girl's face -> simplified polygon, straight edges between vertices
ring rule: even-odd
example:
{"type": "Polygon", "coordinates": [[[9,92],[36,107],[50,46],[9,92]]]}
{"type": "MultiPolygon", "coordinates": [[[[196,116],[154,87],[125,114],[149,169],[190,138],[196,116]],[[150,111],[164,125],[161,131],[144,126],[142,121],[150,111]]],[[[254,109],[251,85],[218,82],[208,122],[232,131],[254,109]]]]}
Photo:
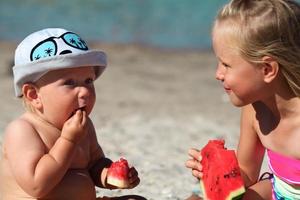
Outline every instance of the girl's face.
{"type": "Polygon", "coordinates": [[[63,127],[64,122],[68,119],[74,114],[76,110],[80,109],[86,111],[87,115],[90,114],[95,103],[96,97],[94,86],[95,72],[93,67],[79,67],[81,68],[65,69],[57,70],[49,72],[38,81],[37,84],[39,88],[38,91],[38,95],[41,101],[42,105],[41,113],[43,118],[52,124],[56,127],[60,129],[63,127]]]}
{"type": "Polygon", "coordinates": [[[232,40],[232,34],[228,32],[223,30],[222,24],[214,26],[213,36],[212,34],[213,42],[213,48],[217,58],[218,62],[216,73],[216,79],[221,81],[223,86],[231,101],[234,105],[239,107],[252,103],[261,99],[264,91],[262,90],[265,84],[263,80],[263,75],[261,67],[257,65],[247,62],[239,53],[237,49],[234,45],[236,41],[232,40]]]}

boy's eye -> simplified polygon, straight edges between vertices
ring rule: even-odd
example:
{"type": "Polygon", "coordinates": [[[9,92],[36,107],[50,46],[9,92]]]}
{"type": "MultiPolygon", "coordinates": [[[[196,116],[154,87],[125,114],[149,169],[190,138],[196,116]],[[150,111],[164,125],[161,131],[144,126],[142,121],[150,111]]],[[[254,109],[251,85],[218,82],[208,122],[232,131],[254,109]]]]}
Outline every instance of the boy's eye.
{"type": "Polygon", "coordinates": [[[87,84],[91,84],[95,81],[93,80],[95,79],[89,78],[85,80],[85,83],[87,84]]]}
{"type": "Polygon", "coordinates": [[[75,83],[75,81],[71,79],[70,80],[66,80],[64,83],[64,85],[74,85],[75,83]]]}

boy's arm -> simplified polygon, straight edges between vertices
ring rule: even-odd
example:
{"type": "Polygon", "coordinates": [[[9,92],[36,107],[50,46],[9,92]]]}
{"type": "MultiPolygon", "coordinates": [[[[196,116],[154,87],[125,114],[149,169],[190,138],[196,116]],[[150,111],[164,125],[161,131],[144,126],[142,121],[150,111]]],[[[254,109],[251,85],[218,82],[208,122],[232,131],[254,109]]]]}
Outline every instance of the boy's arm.
{"type": "Polygon", "coordinates": [[[95,129],[90,119],[88,120],[88,124],[90,147],[91,159],[89,168],[89,172],[92,178],[95,185],[99,187],[105,188],[109,187],[106,184],[106,180],[107,170],[110,165],[111,165],[112,161],[108,158],[106,158],[104,154],[102,149],[97,141],[97,137],[96,134],[95,129]]]}
{"type": "Polygon", "coordinates": [[[265,150],[259,138],[254,126],[255,120],[255,112],[252,105],[248,105],[242,108],[241,119],[240,136],[239,143],[237,151],[237,156],[241,171],[246,187],[250,186],[257,182],[259,175],[264,155],[265,150]]]}
{"type": "Polygon", "coordinates": [[[24,121],[16,121],[7,128],[4,144],[5,155],[9,161],[13,173],[19,185],[29,194],[34,197],[41,197],[47,194],[59,182],[66,172],[73,157],[75,146],[74,144],[60,137],[56,142],[50,151],[46,154],[46,148],[36,132],[31,125],[24,121]]]}
{"type": "MultiPolygon", "coordinates": [[[[9,125],[6,131],[6,136],[4,142],[5,155],[9,162],[12,172],[18,183],[24,191],[34,197],[43,197],[53,189],[61,180],[67,171],[72,161],[76,148],[76,144],[67,138],[60,136],[48,153],[46,148],[39,135],[31,124],[27,121],[23,119],[19,119],[9,125]]],[[[81,129],[68,124],[68,129],[62,132],[66,133],[71,132],[73,127],[75,130],[81,129]]]]}
{"type": "Polygon", "coordinates": [[[95,185],[102,188],[107,188],[112,189],[111,187],[106,184],[107,178],[107,170],[111,164],[112,162],[111,160],[105,157],[102,157],[94,163],[91,167],[89,171],[91,176],[93,180],[95,185]]]}
{"type": "MultiPolygon", "coordinates": [[[[107,183],[107,172],[109,167],[111,166],[112,162],[109,158],[106,158],[104,154],[102,149],[97,141],[96,133],[93,125],[90,119],[89,118],[88,123],[89,128],[90,150],[91,155],[90,158],[91,158],[90,162],[89,171],[95,185],[99,187],[110,189],[117,189],[118,187],[108,184],[107,183]]],[[[128,189],[136,187],[140,182],[140,180],[138,176],[138,173],[134,167],[130,167],[129,172],[129,184],[126,188],[128,189]]]]}

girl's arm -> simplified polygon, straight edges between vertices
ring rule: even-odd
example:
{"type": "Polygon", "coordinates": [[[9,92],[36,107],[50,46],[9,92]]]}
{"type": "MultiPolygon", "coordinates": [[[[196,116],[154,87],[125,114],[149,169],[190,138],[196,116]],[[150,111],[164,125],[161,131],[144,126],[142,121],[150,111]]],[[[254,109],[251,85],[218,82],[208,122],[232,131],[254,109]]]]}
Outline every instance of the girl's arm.
{"type": "Polygon", "coordinates": [[[252,105],[248,105],[244,107],[243,106],[241,114],[240,137],[237,152],[237,156],[241,171],[246,187],[250,186],[257,182],[263,160],[265,150],[258,136],[255,126],[256,119],[256,115],[252,105]]]}

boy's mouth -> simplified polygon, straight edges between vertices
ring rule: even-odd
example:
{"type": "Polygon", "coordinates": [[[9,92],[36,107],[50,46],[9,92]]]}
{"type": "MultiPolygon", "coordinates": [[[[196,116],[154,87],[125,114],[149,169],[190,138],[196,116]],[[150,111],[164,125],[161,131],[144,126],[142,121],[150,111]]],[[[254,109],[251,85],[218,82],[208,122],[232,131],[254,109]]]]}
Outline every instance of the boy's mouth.
{"type": "Polygon", "coordinates": [[[78,108],[76,111],[78,110],[85,111],[85,106],[78,108]]]}
{"type": "Polygon", "coordinates": [[[71,113],[70,117],[72,117],[78,110],[85,111],[86,107],[84,106],[82,107],[80,107],[76,109],[71,113]]]}

